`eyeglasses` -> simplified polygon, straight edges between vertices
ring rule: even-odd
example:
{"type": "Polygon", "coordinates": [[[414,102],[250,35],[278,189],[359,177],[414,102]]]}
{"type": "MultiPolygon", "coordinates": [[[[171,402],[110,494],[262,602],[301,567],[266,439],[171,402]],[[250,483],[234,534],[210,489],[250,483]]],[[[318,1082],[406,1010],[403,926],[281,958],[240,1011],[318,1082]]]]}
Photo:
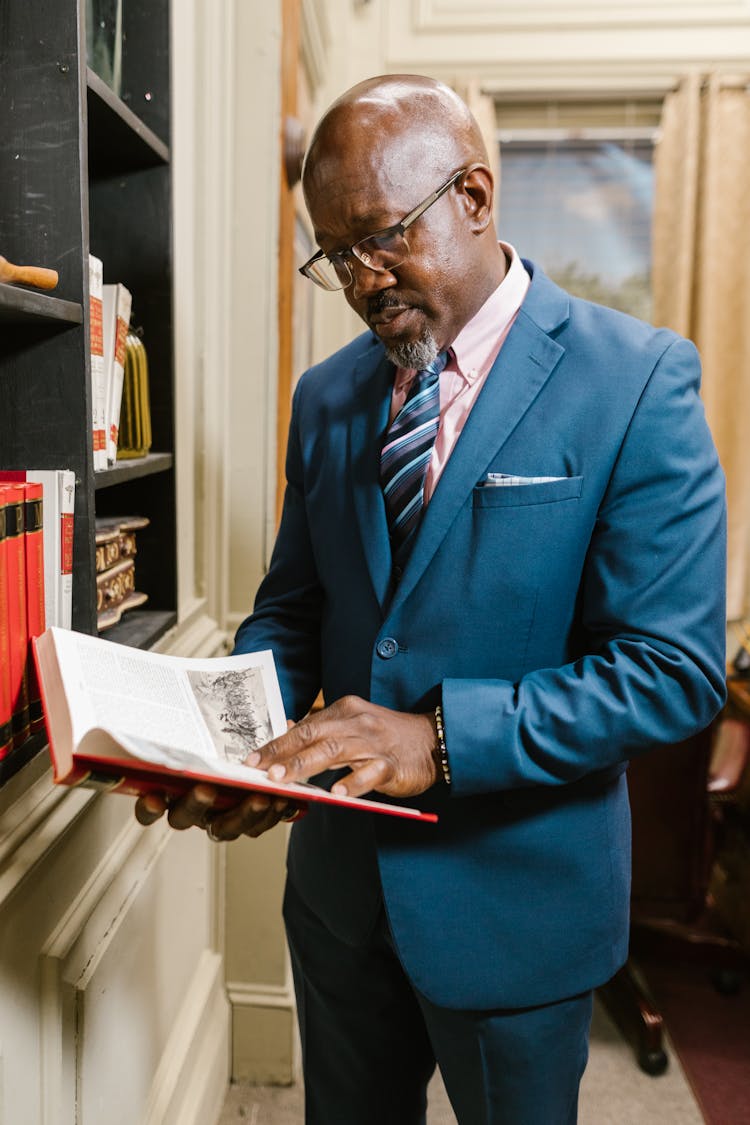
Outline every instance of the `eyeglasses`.
{"type": "Polygon", "coordinates": [[[347,288],[353,282],[353,275],[346,258],[354,257],[367,268],[376,272],[386,272],[396,268],[408,258],[410,251],[405,235],[406,230],[431,207],[468,169],[462,168],[451,176],[442,186],[432,193],[412,210],[398,223],[364,238],[346,249],[329,254],[320,250],[298,269],[300,273],[328,292],[347,288]]]}

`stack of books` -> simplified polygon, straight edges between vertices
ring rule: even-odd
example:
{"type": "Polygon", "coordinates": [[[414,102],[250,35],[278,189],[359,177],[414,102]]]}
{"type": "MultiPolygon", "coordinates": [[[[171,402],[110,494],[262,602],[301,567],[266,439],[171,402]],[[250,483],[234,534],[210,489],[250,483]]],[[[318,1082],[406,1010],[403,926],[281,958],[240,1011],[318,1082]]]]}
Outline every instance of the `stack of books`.
{"type": "Polygon", "coordinates": [[[68,470],[0,471],[0,760],[43,726],[40,696],[30,649],[31,639],[42,634],[49,623],[70,629],[72,612],[73,516],[75,487],[75,474],[68,470]]]}
{"type": "Polygon", "coordinates": [[[92,393],[92,433],[94,470],[103,470],[115,463],[117,456],[119,428],[122,403],[127,340],[132,304],[131,292],[122,284],[103,284],[103,265],[100,259],[90,254],[89,261],[90,337],[92,393]]]}

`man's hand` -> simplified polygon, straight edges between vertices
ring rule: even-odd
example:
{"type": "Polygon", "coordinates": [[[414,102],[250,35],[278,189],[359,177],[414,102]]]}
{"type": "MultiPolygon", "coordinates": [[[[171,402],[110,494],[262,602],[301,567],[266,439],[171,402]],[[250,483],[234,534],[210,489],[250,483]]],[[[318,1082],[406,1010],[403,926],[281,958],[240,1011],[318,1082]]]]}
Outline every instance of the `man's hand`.
{"type": "Polygon", "coordinates": [[[396,797],[415,796],[430,788],[438,778],[437,765],[433,756],[437,742],[435,720],[432,714],[417,715],[393,711],[353,696],[347,696],[300,722],[284,735],[271,741],[247,757],[246,764],[268,770],[269,779],[276,781],[294,781],[303,780],[329,769],[348,767],[352,771],[333,786],[332,793],[359,797],[374,790],[396,797]]]}
{"type": "Polygon", "coordinates": [[[178,831],[197,826],[207,831],[210,839],[216,842],[233,840],[242,835],[257,837],[283,820],[293,819],[295,814],[304,806],[281,797],[259,793],[252,793],[230,809],[216,809],[217,790],[206,784],[198,784],[176,801],[169,803],[161,795],[151,794],[138,798],[135,808],[136,819],[144,826],[152,824],[166,813],[170,826],[178,831]]]}

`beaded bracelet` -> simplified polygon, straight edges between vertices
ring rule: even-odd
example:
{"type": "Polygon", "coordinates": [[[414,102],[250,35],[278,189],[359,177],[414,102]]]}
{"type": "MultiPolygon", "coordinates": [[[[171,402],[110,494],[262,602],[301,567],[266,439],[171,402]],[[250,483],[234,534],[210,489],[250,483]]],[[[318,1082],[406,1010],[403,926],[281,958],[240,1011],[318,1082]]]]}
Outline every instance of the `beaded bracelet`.
{"type": "Polygon", "coordinates": [[[436,761],[442,775],[442,779],[447,785],[451,785],[451,773],[445,738],[445,733],[443,719],[442,706],[438,705],[435,710],[435,716],[437,740],[437,746],[435,752],[436,761]]]}

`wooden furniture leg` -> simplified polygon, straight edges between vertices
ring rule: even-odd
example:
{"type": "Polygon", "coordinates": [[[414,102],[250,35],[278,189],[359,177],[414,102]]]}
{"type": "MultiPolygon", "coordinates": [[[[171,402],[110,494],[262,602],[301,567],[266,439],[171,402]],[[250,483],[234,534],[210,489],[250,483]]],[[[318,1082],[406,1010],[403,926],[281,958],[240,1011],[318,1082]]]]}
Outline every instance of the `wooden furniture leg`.
{"type": "Polygon", "coordinates": [[[625,1038],[633,1046],[638,1064],[645,1073],[655,1076],[664,1072],[668,1065],[668,1056],[664,1048],[663,1037],[663,1019],[647,992],[632,964],[629,960],[623,967],[599,992],[609,1012],[625,1038]]]}

